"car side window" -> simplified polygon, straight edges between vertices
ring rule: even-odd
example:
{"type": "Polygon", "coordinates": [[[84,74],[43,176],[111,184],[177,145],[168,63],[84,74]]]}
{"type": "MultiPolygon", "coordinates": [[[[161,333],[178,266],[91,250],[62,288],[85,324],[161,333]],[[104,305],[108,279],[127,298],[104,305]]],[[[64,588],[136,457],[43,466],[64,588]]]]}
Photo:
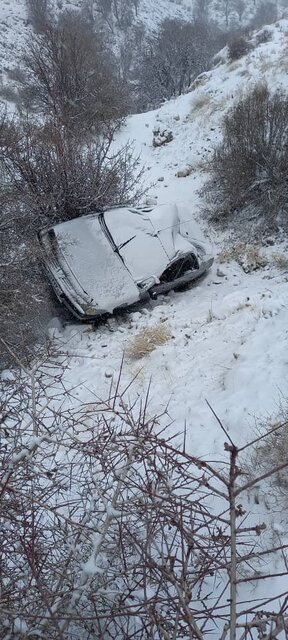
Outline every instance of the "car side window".
{"type": "Polygon", "coordinates": [[[190,254],[190,255],[180,258],[171,264],[163,273],[160,278],[160,282],[163,283],[172,282],[179,278],[189,271],[194,270],[199,268],[199,264],[197,258],[194,254],[190,254]]]}

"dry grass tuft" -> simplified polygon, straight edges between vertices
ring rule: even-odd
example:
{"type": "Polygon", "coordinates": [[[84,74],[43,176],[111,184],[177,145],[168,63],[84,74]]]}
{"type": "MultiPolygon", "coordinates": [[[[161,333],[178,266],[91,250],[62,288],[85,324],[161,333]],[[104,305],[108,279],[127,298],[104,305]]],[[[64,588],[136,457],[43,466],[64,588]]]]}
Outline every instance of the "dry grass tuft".
{"type": "Polygon", "coordinates": [[[232,246],[223,248],[218,254],[217,257],[218,262],[221,264],[232,261],[233,260],[238,261],[239,258],[245,251],[246,246],[245,243],[241,243],[239,242],[232,246]]]}
{"type": "Polygon", "coordinates": [[[265,268],[268,263],[268,259],[261,252],[260,248],[256,246],[243,243],[238,243],[233,246],[225,248],[221,251],[219,253],[217,257],[219,263],[221,264],[235,260],[243,269],[247,273],[260,269],[265,268]]]}
{"type": "Polygon", "coordinates": [[[194,99],[192,103],[190,112],[187,117],[186,119],[189,121],[195,117],[195,114],[208,106],[210,102],[211,98],[209,94],[204,91],[201,91],[194,99]]]}
{"type": "Polygon", "coordinates": [[[273,254],[272,258],[272,262],[280,269],[287,270],[288,268],[288,258],[286,255],[279,253],[275,254],[273,254]]]}
{"type": "Polygon", "coordinates": [[[163,323],[160,323],[152,327],[148,327],[140,331],[134,338],[131,343],[127,352],[129,357],[134,360],[142,358],[148,355],[157,348],[156,347],[164,344],[168,341],[171,336],[170,327],[163,323]]]}
{"type": "Polygon", "coordinates": [[[287,509],[288,502],[287,498],[288,480],[288,469],[287,465],[288,457],[288,436],[287,405],[280,408],[280,416],[278,421],[274,421],[268,418],[267,421],[259,425],[257,429],[257,435],[262,438],[256,444],[252,455],[248,462],[247,469],[248,475],[252,478],[273,469],[274,473],[269,477],[267,482],[261,488],[259,485],[259,492],[264,495],[264,502],[271,504],[277,504],[283,508],[287,509]]]}
{"type": "Polygon", "coordinates": [[[258,247],[256,246],[247,246],[246,254],[242,264],[240,263],[244,270],[244,271],[249,272],[257,270],[265,267],[268,263],[268,259],[262,255],[258,247]]]}

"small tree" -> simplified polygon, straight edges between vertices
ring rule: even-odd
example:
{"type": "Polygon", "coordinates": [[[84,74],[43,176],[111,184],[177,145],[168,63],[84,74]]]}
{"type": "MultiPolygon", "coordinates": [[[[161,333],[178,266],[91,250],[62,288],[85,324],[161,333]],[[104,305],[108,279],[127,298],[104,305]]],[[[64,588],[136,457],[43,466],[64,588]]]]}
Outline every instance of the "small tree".
{"type": "Polygon", "coordinates": [[[0,613],[6,639],[40,637],[55,640],[87,639],[120,640],[186,640],[214,638],[224,640],[274,640],[284,638],[288,624],[287,591],[287,544],[285,539],[271,540],[269,523],[261,522],[254,508],[249,514],[247,495],[270,479],[287,470],[287,459],[273,462],[265,471],[247,478],[241,462],[254,443],[237,446],[219,420],[225,440],[222,460],[217,462],[195,457],[186,446],[186,432],[182,442],[169,434],[165,414],[148,417],[149,397],[135,401],[131,384],[121,393],[121,377],[111,387],[107,401],[95,402],[95,395],[84,405],[69,394],[65,366],[68,358],[64,343],[59,355],[53,352],[30,372],[26,367],[24,376],[0,382],[1,400],[0,480],[1,590],[0,613]],[[66,411],[64,398],[70,399],[66,411]]]}
{"type": "Polygon", "coordinates": [[[190,23],[175,19],[166,19],[161,25],[157,35],[147,39],[138,71],[139,82],[138,86],[139,100],[147,106],[159,103],[160,101],[182,93],[188,88],[194,78],[208,66],[210,58],[215,51],[218,34],[213,33],[209,26],[201,22],[190,23]]]}
{"type": "Polygon", "coordinates": [[[113,61],[107,51],[99,34],[95,34],[91,25],[76,12],[64,12],[60,17],[57,26],[49,25],[43,34],[36,37],[31,44],[25,59],[27,76],[22,93],[24,105],[34,109],[75,134],[83,136],[101,130],[103,123],[113,120],[120,122],[127,111],[128,105],[126,89],[113,70],[113,61]]]}
{"type": "Polygon", "coordinates": [[[199,22],[207,23],[209,19],[209,12],[210,4],[211,0],[196,0],[194,3],[193,10],[194,21],[199,22]]]}
{"type": "Polygon", "coordinates": [[[140,0],[96,0],[96,4],[95,9],[102,17],[112,32],[114,32],[115,27],[125,32],[126,33],[132,25],[134,20],[135,15],[137,16],[140,0]]]}
{"type": "Polygon", "coordinates": [[[238,16],[239,21],[241,24],[243,16],[243,15],[245,11],[245,4],[244,0],[235,0],[234,3],[234,8],[238,16]]]}

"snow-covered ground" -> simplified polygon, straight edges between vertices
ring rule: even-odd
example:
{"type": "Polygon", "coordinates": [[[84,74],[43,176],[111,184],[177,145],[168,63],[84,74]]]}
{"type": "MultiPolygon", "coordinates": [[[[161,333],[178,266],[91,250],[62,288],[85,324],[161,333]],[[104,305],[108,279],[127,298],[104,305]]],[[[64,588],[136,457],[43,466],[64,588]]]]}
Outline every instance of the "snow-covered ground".
{"type": "MultiPolygon", "coordinates": [[[[0,26],[1,30],[0,43],[0,88],[2,82],[7,85],[7,71],[18,65],[32,33],[32,29],[28,22],[28,16],[26,0],[0,0],[0,26]]],[[[161,22],[166,18],[189,20],[193,19],[194,0],[140,0],[135,23],[143,25],[147,33],[154,31],[161,22]]],[[[223,1],[212,0],[209,7],[209,19],[214,21],[225,29],[244,25],[250,20],[255,12],[255,0],[247,0],[241,23],[233,4],[229,5],[228,26],[225,17],[227,2],[223,1]]],[[[81,8],[84,0],[50,0],[50,4],[55,14],[66,9],[72,10],[81,8]]],[[[116,29],[116,40],[125,41],[125,35],[116,29]]],[[[280,4],[279,9],[279,16],[282,17],[283,9],[280,4]]],[[[97,22],[97,13],[94,18],[97,22]]]]}
{"type": "MultiPolygon", "coordinates": [[[[288,330],[287,325],[288,277],[287,247],[286,242],[266,245],[259,237],[255,252],[246,251],[248,263],[259,262],[259,255],[265,258],[265,266],[247,273],[237,261],[229,259],[232,240],[228,231],[219,233],[209,225],[202,212],[202,201],[199,192],[207,178],[207,162],[215,144],[221,138],[221,120],[231,105],[257,83],[266,81],[271,89],[287,88],[288,20],[271,27],[271,40],[252,49],[248,55],[232,63],[227,62],[225,50],[217,67],[199,77],[189,93],[165,104],[155,111],[130,117],[115,142],[116,147],[132,140],[141,162],[146,166],[145,180],[150,186],[149,197],[156,198],[159,204],[175,202],[185,204],[213,247],[216,262],[205,279],[182,292],[172,293],[113,317],[95,327],[74,322],[61,329],[50,329],[52,336],[65,354],[67,366],[62,381],[67,390],[73,389],[73,394],[61,397],[62,408],[81,408],[84,404],[107,398],[111,385],[116,385],[122,360],[121,389],[125,388],[133,381],[128,393],[132,400],[145,396],[150,381],[149,415],[159,414],[168,406],[170,425],[168,435],[178,434],[186,427],[186,447],[193,455],[221,459],[225,437],[207,403],[211,405],[235,444],[240,446],[254,438],[257,424],[265,419],[276,420],[287,397],[288,371],[288,330]],[[142,358],[132,358],[130,352],[133,341],[141,330],[165,323],[170,335],[167,342],[142,358]],[[153,145],[153,132],[157,135],[165,130],[173,132],[173,141],[156,149],[153,145]],[[187,170],[189,175],[179,178],[176,173],[187,170]]],[[[288,537],[287,513],[269,514],[271,528],[288,537]]],[[[252,508],[260,522],[265,509],[264,501],[252,508]]]]}
{"type": "Polygon", "coordinates": [[[208,225],[201,213],[202,202],[198,192],[208,176],[203,167],[203,160],[208,159],[214,144],[219,139],[221,118],[232,103],[250,87],[265,79],[271,87],[285,86],[285,48],[288,43],[288,21],[282,21],[271,30],[271,41],[254,49],[244,58],[232,64],[225,62],[200,78],[195,89],[186,95],[169,102],[156,111],[131,117],[117,140],[118,145],[133,139],[136,151],[147,168],[146,179],[151,185],[150,193],[160,204],[173,201],[186,204],[214,248],[215,264],[206,278],[185,292],[172,293],[146,305],[141,305],[129,313],[111,318],[108,322],[93,331],[90,327],[72,324],[60,332],[59,338],[69,354],[69,370],[66,375],[66,385],[76,386],[79,403],[92,400],[93,394],[105,398],[113,376],[116,381],[123,353],[124,363],[122,377],[124,386],[137,374],[131,393],[143,395],[151,378],[150,412],[161,411],[168,402],[172,420],[171,431],[180,431],[186,421],[191,450],[200,455],[213,454],[222,450],[223,439],[216,421],[206,403],[207,398],[239,446],[252,437],[256,422],[267,415],[277,417],[281,400],[286,394],[288,378],[287,348],[287,305],[288,301],[286,245],[263,247],[259,237],[257,251],[266,257],[266,267],[247,273],[235,260],[225,261],[225,249],[229,248],[228,233],[219,234],[208,225]],[[133,360],[128,354],[132,341],[142,329],[163,322],[169,327],[171,338],[144,358],[133,360]],[[152,147],[153,131],[173,131],[173,141],[159,148],[152,147]],[[191,168],[191,174],[185,178],[177,177],[177,171],[191,168]]]}
{"type": "MultiPolygon", "coordinates": [[[[1,0],[0,5],[0,24],[1,28],[0,47],[0,71],[5,77],[5,72],[16,65],[25,50],[26,45],[29,40],[31,31],[31,27],[28,23],[28,16],[26,0],[1,0]]],[[[144,24],[148,32],[155,29],[160,22],[166,18],[170,18],[191,19],[193,2],[192,0],[188,0],[184,3],[180,3],[173,0],[141,0],[137,17],[137,23],[144,24]]],[[[60,3],[55,0],[51,0],[51,5],[56,15],[59,10],[70,9],[68,10],[78,9],[83,5],[82,0],[64,0],[60,3]]]]}

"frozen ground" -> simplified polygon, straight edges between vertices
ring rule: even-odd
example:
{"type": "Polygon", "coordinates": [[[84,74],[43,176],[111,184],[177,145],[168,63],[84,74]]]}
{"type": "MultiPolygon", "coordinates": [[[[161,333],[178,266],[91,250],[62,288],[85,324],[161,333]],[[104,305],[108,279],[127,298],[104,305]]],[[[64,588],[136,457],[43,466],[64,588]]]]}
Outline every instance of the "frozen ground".
{"type": "MultiPolygon", "coordinates": [[[[183,431],[186,423],[187,450],[198,456],[222,458],[225,437],[207,404],[207,400],[221,420],[235,444],[240,446],[254,437],[258,423],[267,418],[277,419],[281,406],[286,404],[288,376],[288,331],[287,322],[288,284],[287,245],[265,245],[258,239],[257,253],[266,257],[267,265],[247,274],[236,260],[228,260],[229,233],[218,234],[207,222],[201,211],[202,203],[199,191],[207,178],[207,161],[220,135],[221,118],[235,100],[258,82],[266,81],[271,88],[287,87],[287,69],[288,21],[283,21],[271,29],[271,40],[256,47],[244,58],[229,65],[223,51],[220,65],[198,79],[190,93],[168,103],[156,111],[131,117],[115,143],[120,146],[128,140],[134,141],[135,149],[147,170],[145,179],[150,186],[149,196],[157,199],[159,204],[173,201],[186,204],[213,247],[216,262],[207,277],[186,291],[174,293],[115,317],[97,327],[72,323],[61,330],[50,330],[67,356],[64,382],[66,389],[73,389],[73,398],[63,400],[65,409],[71,404],[77,406],[107,398],[111,384],[115,386],[123,358],[121,390],[134,380],[129,392],[131,399],[144,396],[151,381],[149,414],[161,413],[168,404],[170,420],[169,435],[183,431]],[[141,359],[132,359],[129,355],[131,343],[140,330],[163,323],[169,327],[170,337],[166,343],[141,359]],[[173,141],[159,148],[153,147],[153,132],[157,135],[165,130],[173,131],[173,141]],[[177,171],[190,170],[188,177],[177,177],[177,171]]],[[[269,514],[262,500],[257,507],[252,503],[253,516],[261,522],[264,514],[271,531],[276,529],[284,542],[288,536],[288,525],[285,513],[269,514]]],[[[273,557],[271,571],[275,569],[273,557]]],[[[274,584],[273,591],[279,593],[274,584]]]]}
{"type": "MultiPolygon", "coordinates": [[[[0,44],[0,83],[9,84],[9,79],[6,74],[18,64],[30,38],[31,27],[28,23],[27,16],[26,0],[0,0],[0,25],[1,29],[0,44]]],[[[194,0],[141,0],[136,19],[138,24],[143,24],[147,32],[152,32],[160,22],[167,18],[189,20],[193,17],[194,0]]],[[[215,0],[210,3],[209,12],[209,17],[225,28],[225,7],[227,3],[215,0]]],[[[77,9],[82,6],[83,0],[49,0],[56,14],[60,10],[77,9]]],[[[247,0],[242,20],[243,24],[248,23],[255,11],[255,0],[247,0]]],[[[239,26],[239,18],[231,3],[229,10],[229,28],[239,26]]],[[[124,36],[119,32],[118,37],[120,42],[124,36]]],[[[283,8],[279,8],[279,16],[283,12],[283,8]]]]}
{"type": "Polygon", "coordinates": [[[76,386],[79,402],[91,401],[93,394],[105,398],[111,383],[111,376],[116,380],[122,357],[124,353],[123,382],[124,386],[137,374],[131,393],[143,395],[151,378],[150,412],[161,411],[168,402],[172,422],[171,431],[180,431],[186,421],[191,449],[201,455],[222,451],[222,437],[219,428],[206,403],[206,398],[226,425],[237,445],[250,438],[256,422],[267,415],[276,416],[286,394],[288,375],[287,344],[287,309],[288,295],[286,266],[278,267],[279,257],[287,254],[286,245],[263,247],[259,237],[258,251],[267,256],[267,266],[247,274],[236,261],[225,262],[223,251],[228,245],[226,234],[219,235],[208,225],[201,213],[202,202],[198,192],[208,175],[203,169],[203,159],[208,159],[215,142],[219,138],[221,118],[232,102],[250,86],[263,79],[263,67],[268,85],[278,87],[286,82],[283,51],[286,46],[288,23],[283,21],[271,31],[271,41],[254,49],[249,55],[232,65],[225,62],[201,78],[196,88],[188,94],[166,104],[156,111],[131,117],[117,140],[117,145],[133,139],[136,151],[147,168],[146,179],[152,185],[149,193],[161,203],[175,201],[189,206],[192,218],[197,218],[204,234],[209,238],[214,250],[215,264],[208,276],[189,290],[170,294],[122,316],[117,316],[98,328],[71,324],[58,336],[67,346],[70,367],[67,373],[67,385],[76,386]],[[127,354],[132,341],[138,332],[164,321],[169,327],[172,336],[167,343],[142,359],[132,360],[127,354]],[[173,141],[159,148],[152,147],[153,131],[173,130],[173,141]],[[178,178],[175,173],[189,167],[192,174],[185,178],[178,178]],[[216,257],[221,252],[221,265],[216,257]]]}

